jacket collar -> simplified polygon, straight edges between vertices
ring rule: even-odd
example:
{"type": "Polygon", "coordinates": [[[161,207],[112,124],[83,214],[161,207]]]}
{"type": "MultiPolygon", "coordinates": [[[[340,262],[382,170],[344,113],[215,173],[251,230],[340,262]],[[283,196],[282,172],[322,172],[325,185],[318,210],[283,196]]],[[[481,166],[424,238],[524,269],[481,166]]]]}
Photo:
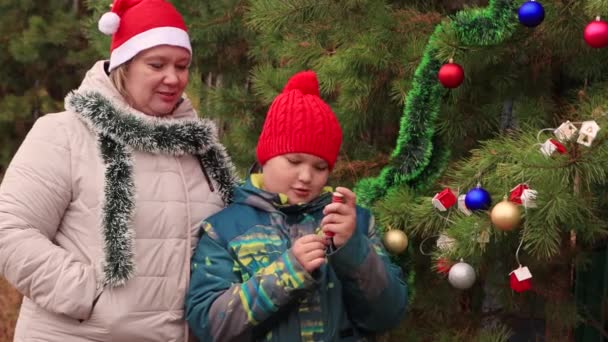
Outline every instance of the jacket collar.
{"type": "Polygon", "coordinates": [[[301,204],[287,204],[287,195],[279,193],[274,193],[263,190],[263,174],[257,173],[251,173],[244,185],[236,189],[234,195],[234,202],[249,205],[261,210],[269,212],[281,212],[288,215],[292,215],[311,212],[321,209],[331,202],[331,197],[332,187],[326,186],[323,190],[322,194],[310,202],[301,204]]]}

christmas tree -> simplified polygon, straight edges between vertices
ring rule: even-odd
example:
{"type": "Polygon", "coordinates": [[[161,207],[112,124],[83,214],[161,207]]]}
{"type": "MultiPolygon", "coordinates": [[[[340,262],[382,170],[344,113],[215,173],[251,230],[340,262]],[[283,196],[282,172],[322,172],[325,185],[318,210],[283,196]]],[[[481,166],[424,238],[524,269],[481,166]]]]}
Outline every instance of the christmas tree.
{"type": "Polygon", "coordinates": [[[573,340],[578,326],[578,339],[601,340],[606,337],[606,270],[593,268],[605,264],[608,210],[604,202],[607,177],[605,133],[600,132],[608,119],[605,76],[605,68],[600,61],[606,56],[608,25],[590,13],[604,13],[608,8],[603,2],[529,2],[498,1],[489,1],[488,7],[460,12],[438,26],[431,38],[413,82],[401,120],[401,130],[390,164],[376,177],[358,182],[358,189],[364,203],[372,204],[385,227],[407,230],[416,248],[410,250],[412,272],[416,274],[411,314],[401,336],[407,340],[425,338],[432,339],[525,340],[539,337],[549,341],[573,340]],[[483,133],[489,133],[491,138],[446,169],[444,155],[459,150],[450,146],[466,139],[467,134],[453,136],[451,131],[485,117],[492,121],[483,133]],[[456,88],[463,77],[460,67],[441,63],[449,58],[458,59],[466,71],[467,81],[460,87],[447,93],[444,88],[456,88]],[[518,327],[521,323],[535,326],[525,334],[518,327]],[[589,276],[601,285],[589,289],[589,276]],[[486,112],[462,117],[462,113],[475,113],[479,108],[486,112]]]}

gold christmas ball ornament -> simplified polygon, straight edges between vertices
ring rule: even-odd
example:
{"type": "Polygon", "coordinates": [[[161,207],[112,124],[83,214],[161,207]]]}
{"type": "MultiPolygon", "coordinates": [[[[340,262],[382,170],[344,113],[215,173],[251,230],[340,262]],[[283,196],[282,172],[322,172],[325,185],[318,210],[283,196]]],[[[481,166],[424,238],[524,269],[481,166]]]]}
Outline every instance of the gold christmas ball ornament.
{"type": "Polygon", "coordinates": [[[383,243],[386,249],[391,253],[395,254],[399,254],[406,250],[408,243],[408,239],[406,234],[402,230],[396,229],[391,229],[386,231],[383,238],[383,243]]]}
{"type": "Polygon", "coordinates": [[[499,229],[505,231],[510,231],[516,228],[520,224],[521,220],[521,213],[519,207],[515,204],[505,199],[494,206],[490,214],[492,223],[499,229]]]}

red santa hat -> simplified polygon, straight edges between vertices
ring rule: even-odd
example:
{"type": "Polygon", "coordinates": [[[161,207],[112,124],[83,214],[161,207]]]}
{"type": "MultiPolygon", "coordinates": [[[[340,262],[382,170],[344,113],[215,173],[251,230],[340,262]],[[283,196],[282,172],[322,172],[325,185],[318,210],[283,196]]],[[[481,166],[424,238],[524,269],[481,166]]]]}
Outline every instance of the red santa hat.
{"type": "Polygon", "coordinates": [[[191,46],[185,23],[182,17],[172,4],[164,0],[114,0],[111,11],[104,14],[98,22],[98,29],[105,34],[112,36],[110,63],[109,69],[110,71],[129,60],[142,51],[160,45],[171,45],[185,48],[191,53],[191,46]]]}

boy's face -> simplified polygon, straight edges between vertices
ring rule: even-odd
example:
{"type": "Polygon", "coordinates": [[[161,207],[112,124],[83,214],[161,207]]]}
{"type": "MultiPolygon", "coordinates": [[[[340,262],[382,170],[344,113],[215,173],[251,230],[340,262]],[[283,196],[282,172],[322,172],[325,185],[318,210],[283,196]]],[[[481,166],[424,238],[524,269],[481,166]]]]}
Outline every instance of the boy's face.
{"type": "Polygon", "coordinates": [[[288,196],[288,204],[295,204],[306,203],[320,195],[324,186],[326,185],[330,171],[326,161],[316,156],[304,153],[291,153],[274,157],[268,160],[263,167],[264,180],[263,184],[264,190],[275,193],[282,193],[288,196]]]}

